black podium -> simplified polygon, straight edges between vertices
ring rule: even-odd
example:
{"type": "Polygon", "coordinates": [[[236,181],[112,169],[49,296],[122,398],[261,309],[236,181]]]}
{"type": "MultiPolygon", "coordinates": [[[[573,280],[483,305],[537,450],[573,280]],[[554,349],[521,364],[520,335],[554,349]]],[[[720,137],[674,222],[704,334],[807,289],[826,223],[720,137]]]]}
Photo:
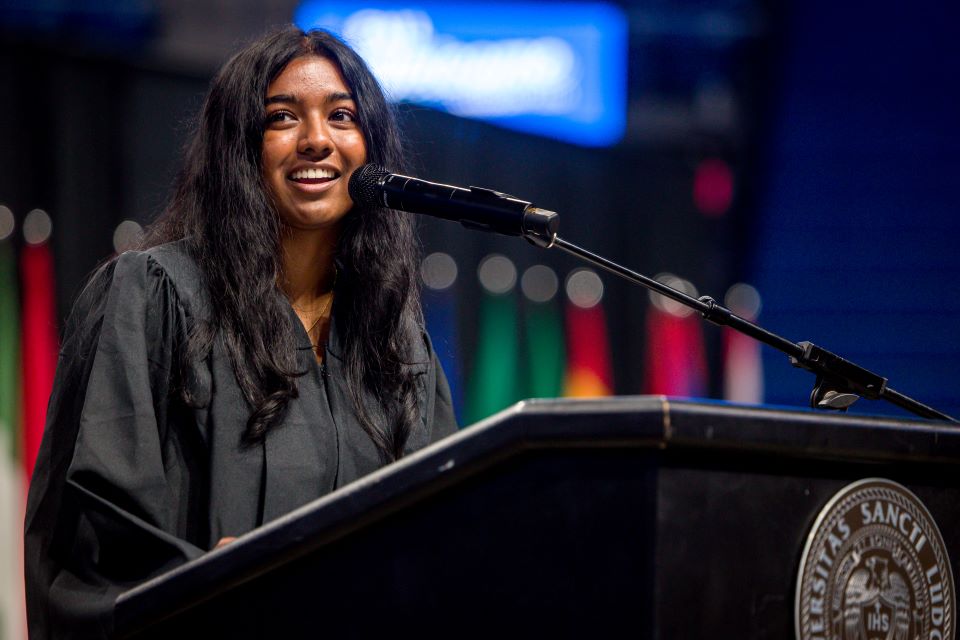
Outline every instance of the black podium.
{"type": "Polygon", "coordinates": [[[953,568],[960,566],[960,429],[943,424],[672,400],[658,396],[589,400],[526,401],[377,473],[287,515],[223,548],[121,595],[116,606],[117,631],[132,638],[199,638],[201,630],[219,630],[206,637],[347,638],[416,634],[420,637],[531,637],[789,638],[794,635],[794,593],[801,553],[817,513],[838,489],[860,478],[883,477],[902,483],[919,497],[940,527],[953,568]]]}

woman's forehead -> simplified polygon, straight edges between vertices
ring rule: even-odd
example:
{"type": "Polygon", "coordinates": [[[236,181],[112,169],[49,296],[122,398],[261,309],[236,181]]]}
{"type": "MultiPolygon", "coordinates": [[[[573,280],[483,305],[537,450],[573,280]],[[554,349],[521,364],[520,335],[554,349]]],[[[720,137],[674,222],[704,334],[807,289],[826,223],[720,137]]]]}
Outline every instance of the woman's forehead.
{"type": "Polygon", "coordinates": [[[267,90],[267,99],[273,93],[281,92],[294,95],[317,91],[332,93],[351,94],[350,90],[340,70],[339,66],[328,58],[316,55],[310,55],[293,58],[270,83],[267,90]]]}

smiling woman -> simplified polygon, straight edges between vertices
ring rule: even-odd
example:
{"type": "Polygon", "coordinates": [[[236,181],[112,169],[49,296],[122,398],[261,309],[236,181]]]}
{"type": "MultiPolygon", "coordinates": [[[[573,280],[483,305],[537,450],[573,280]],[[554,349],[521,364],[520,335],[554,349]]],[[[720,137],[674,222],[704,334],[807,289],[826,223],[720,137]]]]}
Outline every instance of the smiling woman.
{"type": "MultiPolygon", "coordinates": [[[[358,121],[357,106],[339,70],[329,59],[317,56],[306,56],[292,60],[267,88],[261,160],[264,182],[284,228],[282,242],[286,265],[283,287],[314,346],[325,344],[329,333],[329,312],[335,278],[331,257],[338,240],[343,219],[354,206],[347,189],[351,173],[366,162],[366,144],[358,121]],[[325,293],[317,295],[323,283],[327,283],[325,293]]],[[[315,349],[316,358],[322,361],[323,350],[315,349]]]]}
{"type": "Polygon", "coordinates": [[[347,189],[347,182],[352,172],[366,162],[366,145],[358,122],[356,105],[338,69],[328,59],[313,56],[294,59],[268,87],[266,101],[266,121],[262,149],[262,162],[265,181],[282,221],[288,226],[299,231],[335,230],[353,205],[347,189]]]}
{"type": "Polygon", "coordinates": [[[96,272],[80,297],[67,327],[43,442],[31,486],[26,521],[26,572],[31,638],[100,637],[111,635],[113,606],[117,594],[434,441],[456,429],[448,387],[423,327],[415,283],[414,239],[409,218],[389,210],[355,207],[346,188],[351,173],[368,161],[402,171],[399,137],[382,92],[360,57],[329,33],[286,28],[262,38],[234,56],[214,79],[189,148],[174,197],[137,250],[124,252],[96,272]]]}

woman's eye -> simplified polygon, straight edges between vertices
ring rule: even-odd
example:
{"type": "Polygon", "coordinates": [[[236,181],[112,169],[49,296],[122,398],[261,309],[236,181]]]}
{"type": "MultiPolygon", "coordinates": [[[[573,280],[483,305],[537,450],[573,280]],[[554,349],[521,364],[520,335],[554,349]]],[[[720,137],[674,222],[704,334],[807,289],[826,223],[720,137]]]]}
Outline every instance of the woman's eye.
{"type": "Polygon", "coordinates": [[[267,114],[266,121],[268,124],[286,121],[292,119],[293,115],[289,112],[284,110],[278,110],[267,114]]]}
{"type": "Polygon", "coordinates": [[[331,115],[331,119],[336,121],[347,122],[356,122],[356,117],[351,111],[344,109],[338,109],[331,115]]]}

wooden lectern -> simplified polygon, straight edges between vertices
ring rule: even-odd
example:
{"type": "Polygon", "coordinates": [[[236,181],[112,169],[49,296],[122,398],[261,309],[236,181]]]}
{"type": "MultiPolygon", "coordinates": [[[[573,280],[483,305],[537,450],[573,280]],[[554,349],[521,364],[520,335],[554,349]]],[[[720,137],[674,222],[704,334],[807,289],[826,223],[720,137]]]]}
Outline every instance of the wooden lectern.
{"type": "Polygon", "coordinates": [[[520,403],[412,456],[264,526],[228,546],[122,594],[116,604],[117,632],[133,638],[222,637],[226,638],[491,637],[791,638],[794,634],[794,598],[800,557],[817,513],[838,489],[862,477],[885,477],[905,485],[921,499],[941,529],[953,568],[960,567],[960,429],[944,424],[673,400],[661,397],[622,397],[597,400],[537,400],[520,403]]]}

